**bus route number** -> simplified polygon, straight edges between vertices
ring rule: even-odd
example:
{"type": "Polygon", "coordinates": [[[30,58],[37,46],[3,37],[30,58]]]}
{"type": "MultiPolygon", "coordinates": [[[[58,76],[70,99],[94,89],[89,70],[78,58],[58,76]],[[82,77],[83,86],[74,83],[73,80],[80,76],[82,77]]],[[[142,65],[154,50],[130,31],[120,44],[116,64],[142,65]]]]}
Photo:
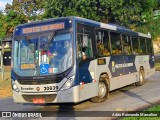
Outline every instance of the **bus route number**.
{"type": "Polygon", "coordinates": [[[44,89],[44,91],[54,91],[58,90],[58,86],[45,86],[44,89]]]}

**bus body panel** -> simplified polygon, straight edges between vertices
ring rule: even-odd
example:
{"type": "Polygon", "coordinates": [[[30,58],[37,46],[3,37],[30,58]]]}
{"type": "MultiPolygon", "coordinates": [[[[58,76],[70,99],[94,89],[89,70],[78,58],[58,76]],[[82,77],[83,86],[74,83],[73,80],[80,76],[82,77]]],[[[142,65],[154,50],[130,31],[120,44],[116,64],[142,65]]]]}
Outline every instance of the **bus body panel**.
{"type": "Polygon", "coordinates": [[[135,62],[136,70],[139,71],[141,66],[142,67],[145,69],[150,69],[149,60],[149,56],[145,55],[140,55],[142,56],[137,55],[135,58],[135,62]]]}
{"type": "Polygon", "coordinates": [[[80,85],[79,90],[80,88],[80,101],[82,101],[88,99],[89,99],[98,95],[98,80],[97,82],[93,82],[85,84],[80,85]]]}
{"type": "MultiPolygon", "coordinates": [[[[14,75],[12,75],[12,81],[18,86],[19,92],[13,91],[13,98],[15,102],[20,103],[29,102],[27,103],[32,103],[34,98],[44,98],[46,101],[46,103],[68,103],[72,102],[76,103],[93,97],[98,96],[98,85],[100,76],[104,73],[108,75],[109,79],[109,83],[110,91],[120,88],[125,86],[139,81],[139,71],[142,66],[144,70],[146,79],[155,72],[154,63],[154,58],[153,54],[149,55],[112,55],[101,57],[97,55],[96,44],[97,44],[95,40],[96,36],[95,30],[103,28],[109,31],[111,30],[117,32],[117,31],[124,34],[126,33],[130,35],[140,36],[148,38],[152,38],[150,35],[142,34],[127,29],[112,25],[101,23],[86,19],[77,17],[68,17],[70,18],[64,19],[66,23],[68,19],[72,20],[72,27],[67,25],[66,28],[72,28],[73,36],[73,49],[74,59],[72,69],[68,75],[64,77],[65,78],[58,83],[49,84],[35,85],[23,85],[19,84],[14,75]],[[85,25],[87,30],[91,30],[92,33],[90,33],[93,44],[93,54],[93,58],[83,61],[83,65],[79,65],[77,54],[77,35],[78,31],[76,27],[78,22],[83,25],[81,30],[85,25]],[[75,75],[75,79],[73,83],[72,87],[66,90],[59,90],[67,81],[67,77],[73,76],[71,75],[75,75]],[[48,86],[58,86],[59,89],[56,91],[44,91],[44,87],[48,86]]],[[[35,25],[40,25],[45,24],[42,22],[36,22],[34,23],[30,23],[25,25],[21,25],[16,28],[27,26],[31,27],[35,25]]],[[[64,20],[58,19],[53,19],[45,22],[46,25],[55,21],[56,23],[60,23],[64,20]]],[[[19,34],[21,34],[20,31],[15,31],[19,34]]]]}
{"type": "Polygon", "coordinates": [[[96,68],[95,63],[96,65],[96,60],[92,60],[88,62],[86,63],[88,64],[83,64],[79,69],[79,76],[80,92],[80,101],[91,98],[98,95],[98,82],[95,76],[96,74],[96,68]]]}

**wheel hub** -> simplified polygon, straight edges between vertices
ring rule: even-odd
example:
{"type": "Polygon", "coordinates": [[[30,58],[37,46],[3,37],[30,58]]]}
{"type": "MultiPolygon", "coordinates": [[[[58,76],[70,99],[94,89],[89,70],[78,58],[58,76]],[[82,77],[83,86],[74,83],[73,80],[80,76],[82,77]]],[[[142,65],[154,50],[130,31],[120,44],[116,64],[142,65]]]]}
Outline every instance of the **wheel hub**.
{"type": "Polygon", "coordinates": [[[102,82],[100,82],[99,85],[99,97],[102,98],[106,95],[106,91],[107,91],[105,84],[102,82]]]}

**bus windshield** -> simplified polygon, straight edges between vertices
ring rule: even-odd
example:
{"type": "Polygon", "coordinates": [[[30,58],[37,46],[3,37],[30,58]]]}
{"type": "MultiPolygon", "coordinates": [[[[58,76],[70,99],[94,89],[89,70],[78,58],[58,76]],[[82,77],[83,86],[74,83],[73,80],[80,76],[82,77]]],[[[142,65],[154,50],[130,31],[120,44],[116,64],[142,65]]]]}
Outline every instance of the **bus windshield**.
{"type": "Polygon", "coordinates": [[[71,67],[72,65],[72,37],[71,33],[56,33],[52,32],[50,33],[42,33],[38,35],[39,34],[24,36],[20,36],[16,37],[14,41],[13,61],[13,68],[14,72],[20,76],[41,76],[48,75],[59,74],[65,71],[71,67]]]}

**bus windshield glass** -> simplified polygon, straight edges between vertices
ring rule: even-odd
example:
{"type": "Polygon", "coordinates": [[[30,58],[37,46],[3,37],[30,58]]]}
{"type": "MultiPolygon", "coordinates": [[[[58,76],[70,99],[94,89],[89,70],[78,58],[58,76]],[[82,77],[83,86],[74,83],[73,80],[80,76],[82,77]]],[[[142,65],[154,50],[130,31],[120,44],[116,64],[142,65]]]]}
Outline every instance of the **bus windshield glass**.
{"type": "Polygon", "coordinates": [[[20,76],[41,76],[59,74],[65,71],[71,67],[72,65],[72,34],[70,33],[58,33],[50,32],[52,33],[47,33],[35,34],[24,36],[19,36],[15,38],[14,43],[13,68],[14,72],[20,76]]]}

